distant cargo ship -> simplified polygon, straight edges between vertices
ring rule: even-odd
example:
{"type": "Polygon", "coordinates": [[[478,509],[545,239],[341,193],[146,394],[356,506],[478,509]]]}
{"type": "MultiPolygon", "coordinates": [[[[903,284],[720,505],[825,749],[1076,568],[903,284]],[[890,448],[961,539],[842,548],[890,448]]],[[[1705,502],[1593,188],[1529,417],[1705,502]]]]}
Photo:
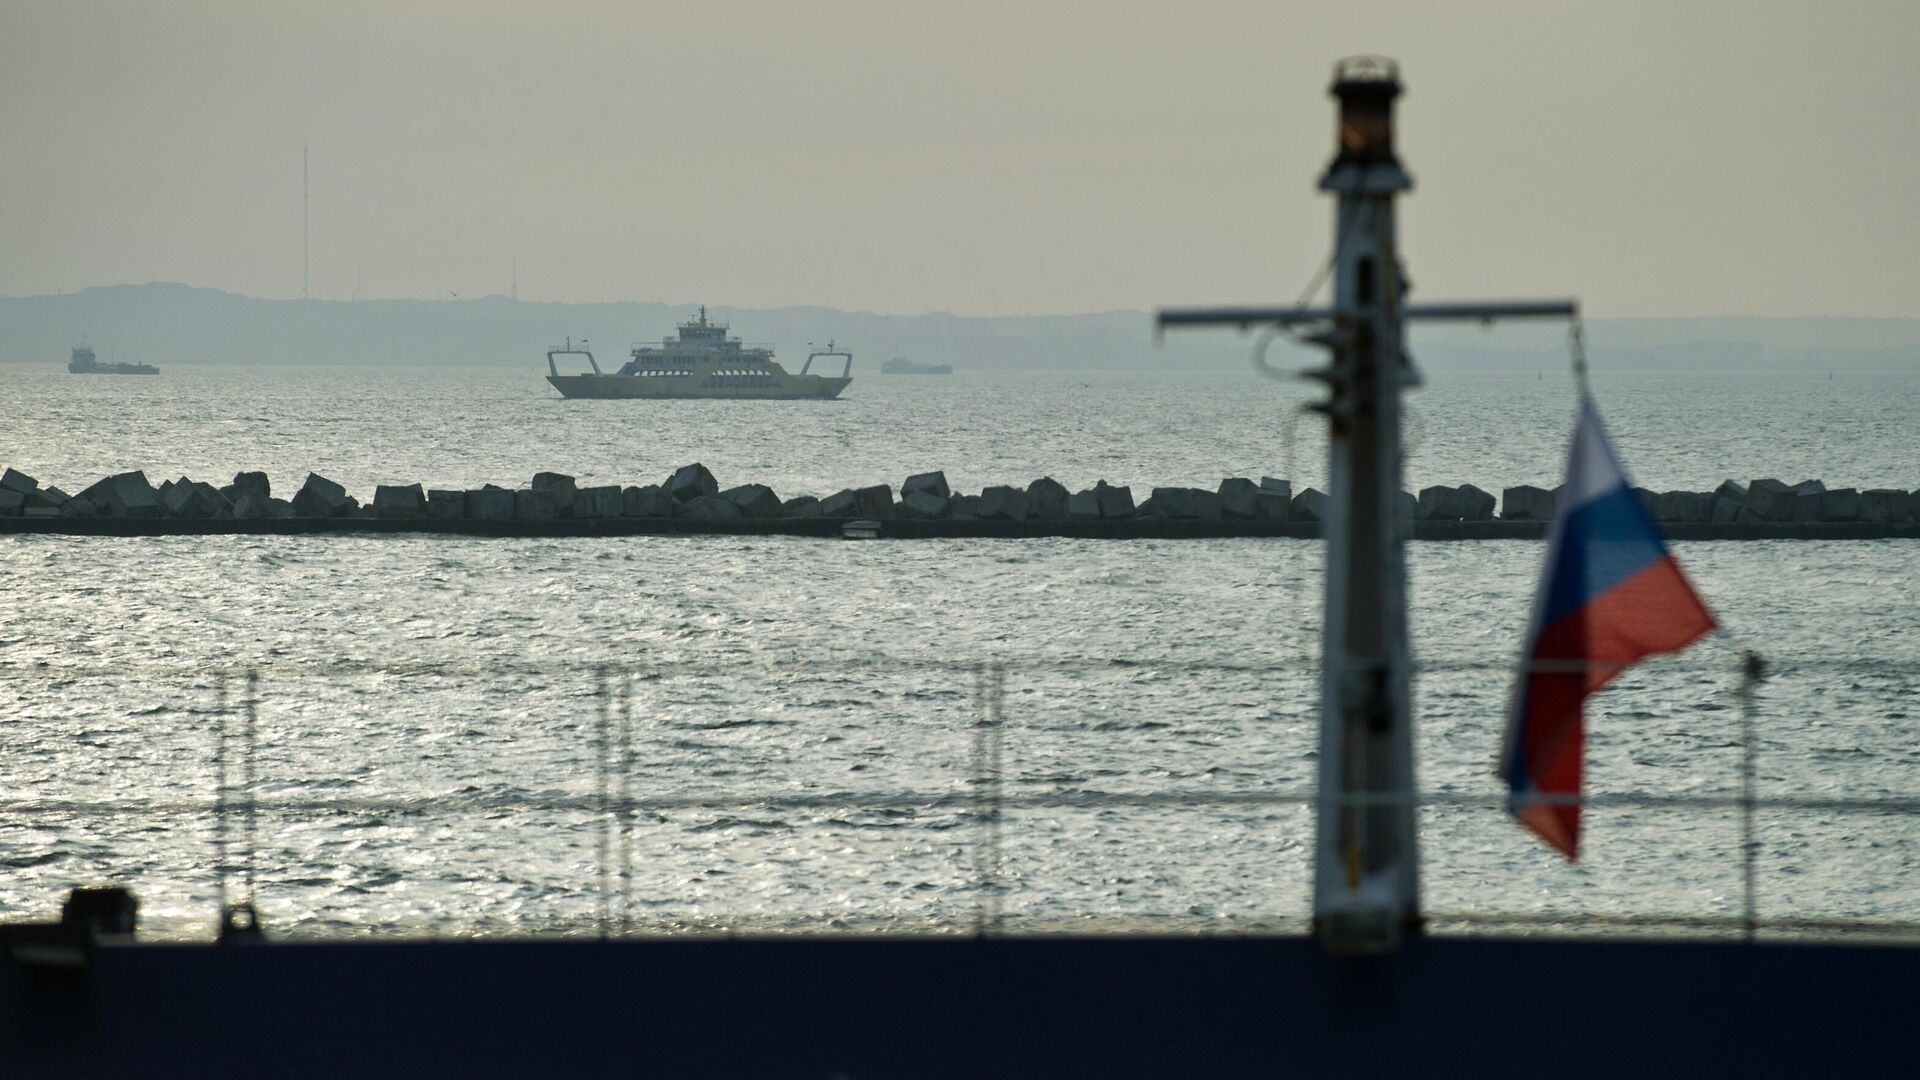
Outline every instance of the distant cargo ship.
{"type": "Polygon", "coordinates": [[[157,375],[158,368],[149,364],[116,362],[104,363],[97,361],[94,350],[85,345],[72,348],[69,371],[76,374],[157,375]]]}
{"type": "Polygon", "coordinates": [[[576,348],[569,338],[564,346],[548,350],[549,381],[565,398],[615,398],[834,399],[851,383],[851,354],[829,342],[825,349],[813,349],[799,374],[791,374],[775,361],[770,347],[744,345],[739,339],[727,337],[728,326],[710,322],[703,304],[696,318],[680,325],[678,338],[633,347],[630,360],[615,373],[603,373],[584,341],[576,348]],[[585,356],[593,372],[562,376],[555,358],[562,355],[585,356]],[[842,358],[845,362],[838,377],[811,374],[811,363],[820,358],[842,358]]]}
{"type": "Polygon", "coordinates": [[[902,357],[894,357],[884,363],[879,370],[885,374],[928,375],[950,375],[954,371],[951,364],[920,364],[902,357]]]}

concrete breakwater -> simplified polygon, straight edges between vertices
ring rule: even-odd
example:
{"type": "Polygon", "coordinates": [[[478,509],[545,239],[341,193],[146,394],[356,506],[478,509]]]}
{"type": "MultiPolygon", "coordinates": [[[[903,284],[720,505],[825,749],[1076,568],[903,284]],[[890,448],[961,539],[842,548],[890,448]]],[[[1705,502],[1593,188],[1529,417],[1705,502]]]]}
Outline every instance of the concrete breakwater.
{"type": "MultiPolygon", "coordinates": [[[[976,494],[953,492],[941,471],[911,475],[897,489],[883,484],[783,499],[763,484],[722,487],[709,470],[694,463],[677,470],[661,483],[642,486],[581,485],[564,473],[540,472],[524,488],[429,489],[420,484],[379,485],[365,504],[331,479],[311,472],[289,499],[276,497],[265,472],[241,472],[220,486],[183,477],[154,486],[140,470],[110,475],[70,495],[9,467],[0,478],[0,531],[119,535],[230,533],[432,532],[510,536],[682,533],[840,535],[857,522],[863,532],[902,538],[952,536],[1084,536],[1088,537],[1317,536],[1327,496],[1309,487],[1298,492],[1283,478],[1228,478],[1215,488],[1157,487],[1137,503],[1131,488],[1102,481],[1076,492],[1048,477],[1023,486],[993,485],[976,494]]],[[[1710,492],[1636,490],[1650,513],[1676,539],[1920,537],[1920,492],[1890,489],[1827,488],[1820,480],[1792,484],[1763,479],[1743,484],[1729,479],[1710,492]]],[[[1415,539],[1531,538],[1542,535],[1554,511],[1557,488],[1507,487],[1500,497],[1469,484],[1400,493],[1401,513],[1415,539]]]]}

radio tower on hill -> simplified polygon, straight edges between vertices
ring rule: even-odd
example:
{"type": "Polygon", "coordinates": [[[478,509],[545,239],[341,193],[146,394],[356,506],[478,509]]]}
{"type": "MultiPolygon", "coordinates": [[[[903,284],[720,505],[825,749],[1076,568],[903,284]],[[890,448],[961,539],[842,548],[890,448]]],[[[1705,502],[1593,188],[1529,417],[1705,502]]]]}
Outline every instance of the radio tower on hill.
{"type": "Polygon", "coordinates": [[[308,163],[309,155],[307,143],[303,140],[303,287],[302,294],[303,300],[309,299],[310,281],[310,192],[308,163]]]}

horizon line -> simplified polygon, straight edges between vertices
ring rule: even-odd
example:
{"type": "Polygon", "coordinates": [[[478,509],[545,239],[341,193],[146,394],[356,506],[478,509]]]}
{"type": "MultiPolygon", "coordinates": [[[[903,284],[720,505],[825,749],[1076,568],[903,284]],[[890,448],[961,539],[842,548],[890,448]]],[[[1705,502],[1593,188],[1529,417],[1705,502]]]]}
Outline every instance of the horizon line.
{"type": "MultiPolygon", "coordinates": [[[[22,294],[0,293],[0,301],[48,299],[75,296],[94,290],[169,288],[212,293],[260,302],[304,304],[437,303],[453,304],[492,301],[530,306],[545,305],[586,306],[638,304],[688,308],[701,306],[734,311],[782,311],[816,309],[844,314],[885,318],[917,318],[938,317],[963,319],[1078,318],[1118,315],[1153,315],[1153,309],[1120,307],[1092,310],[1053,312],[962,313],[944,310],[926,310],[915,312],[886,312],[860,308],[843,308],[824,303],[796,303],[762,306],[656,299],[625,298],[597,300],[531,299],[493,292],[468,297],[451,292],[448,296],[330,297],[268,296],[178,281],[153,280],[145,282],[121,282],[87,285],[73,290],[22,294]]],[[[1743,319],[1769,321],[1807,320],[1920,321],[1920,315],[1846,314],[1777,314],[1716,313],[1712,314],[1636,314],[1585,316],[1583,322],[1743,319]]]]}

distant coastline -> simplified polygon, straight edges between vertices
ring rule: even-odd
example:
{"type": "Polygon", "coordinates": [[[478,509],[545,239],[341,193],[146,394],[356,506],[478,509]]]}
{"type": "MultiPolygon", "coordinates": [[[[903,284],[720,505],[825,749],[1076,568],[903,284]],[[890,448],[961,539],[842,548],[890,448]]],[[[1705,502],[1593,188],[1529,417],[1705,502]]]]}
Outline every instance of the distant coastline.
{"type": "MultiPolygon", "coordinates": [[[[619,356],[631,341],[685,316],[694,305],[662,302],[564,303],[522,301],[503,296],[437,300],[276,300],[168,283],[93,287],[65,294],[0,298],[0,364],[62,364],[79,336],[160,364],[535,366],[552,340],[587,337],[619,356]]],[[[1154,343],[1150,313],[1141,310],[1038,316],[885,315],[811,307],[752,309],[714,305],[715,316],[755,327],[755,336],[789,354],[804,355],[807,342],[833,337],[863,357],[907,355],[920,362],[974,369],[1245,369],[1251,340],[1228,332],[1154,343]]],[[[1920,318],[1705,317],[1699,318],[1592,319],[1587,336],[1596,364],[1616,370],[1662,370],[1823,372],[1838,370],[1912,371],[1920,360],[1920,318]]],[[[1491,329],[1453,328],[1415,335],[1416,358],[1423,366],[1494,371],[1559,369],[1566,363],[1562,336],[1539,327],[1501,326],[1491,329]]]]}

